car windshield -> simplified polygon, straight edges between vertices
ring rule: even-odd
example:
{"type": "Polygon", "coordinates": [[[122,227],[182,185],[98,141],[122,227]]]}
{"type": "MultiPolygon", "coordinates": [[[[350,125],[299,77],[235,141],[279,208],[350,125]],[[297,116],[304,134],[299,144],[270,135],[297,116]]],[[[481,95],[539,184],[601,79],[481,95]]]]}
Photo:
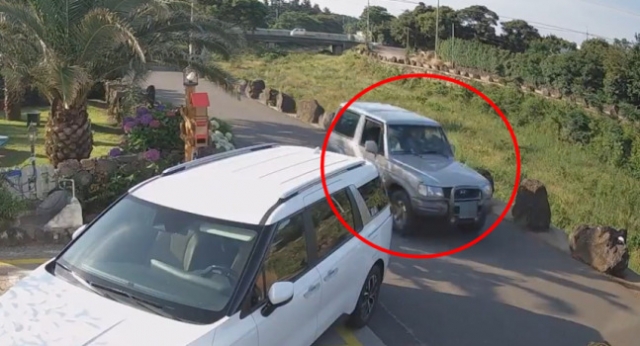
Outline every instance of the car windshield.
{"type": "Polygon", "coordinates": [[[387,139],[389,154],[407,154],[422,155],[431,154],[447,156],[452,156],[452,150],[441,127],[437,126],[415,125],[389,125],[387,139]]]}
{"type": "Polygon", "coordinates": [[[82,234],[61,256],[58,260],[63,268],[73,271],[75,277],[79,277],[108,292],[127,292],[129,300],[149,301],[155,306],[170,312],[171,317],[198,323],[211,323],[223,316],[257,238],[259,226],[237,224],[209,218],[161,206],[127,195],[111,208],[82,234]]]}

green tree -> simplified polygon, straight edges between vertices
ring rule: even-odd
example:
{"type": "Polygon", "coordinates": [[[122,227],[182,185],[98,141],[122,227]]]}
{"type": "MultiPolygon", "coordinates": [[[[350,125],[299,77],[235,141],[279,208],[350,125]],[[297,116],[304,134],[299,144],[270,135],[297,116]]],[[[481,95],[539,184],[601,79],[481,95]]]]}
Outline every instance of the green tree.
{"type": "Polygon", "coordinates": [[[486,6],[475,5],[459,10],[457,14],[463,29],[460,36],[462,38],[469,39],[474,38],[479,40],[484,43],[491,43],[495,44],[497,40],[495,29],[498,23],[499,17],[496,13],[488,9],[486,6]]]}
{"type": "MultiPolygon", "coordinates": [[[[206,77],[215,82],[224,83],[226,73],[214,67],[209,67],[204,61],[190,60],[186,53],[179,50],[192,36],[192,42],[200,47],[227,55],[231,52],[231,48],[241,42],[241,37],[226,31],[227,26],[219,21],[196,15],[192,23],[189,19],[189,7],[177,2],[164,2],[152,0],[70,0],[66,1],[30,0],[25,4],[7,0],[0,0],[0,12],[7,25],[0,35],[13,35],[22,29],[31,41],[38,43],[37,51],[14,54],[33,54],[38,63],[34,66],[24,63],[19,65],[31,82],[50,102],[50,114],[47,124],[45,143],[47,156],[54,166],[65,159],[82,159],[90,156],[93,146],[91,124],[87,111],[87,99],[89,91],[98,81],[130,75],[135,79],[145,74],[148,69],[147,63],[151,62],[182,67],[189,63],[206,77]]],[[[13,61],[21,61],[17,55],[13,61]]]]}
{"type": "Polygon", "coordinates": [[[524,52],[528,47],[531,42],[540,38],[538,30],[530,25],[525,20],[510,20],[512,21],[502,22],[501,25],[503,33],[501,39],[504,48],[516,52],[524,52]]]}

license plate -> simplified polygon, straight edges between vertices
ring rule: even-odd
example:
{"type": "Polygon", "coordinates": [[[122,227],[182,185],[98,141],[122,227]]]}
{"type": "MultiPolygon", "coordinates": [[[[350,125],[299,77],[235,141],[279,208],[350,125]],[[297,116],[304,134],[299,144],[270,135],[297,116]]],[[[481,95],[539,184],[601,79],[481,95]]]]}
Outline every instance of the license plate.
{"type": "Polygon", "coordinates": [[[458,206],[459,210],[458,218],[463,219],[472,219],[478,216],[477,215],[478,206],[477,202],[464,202],[462,203],[457,203],[456,205],[458,206]]]}

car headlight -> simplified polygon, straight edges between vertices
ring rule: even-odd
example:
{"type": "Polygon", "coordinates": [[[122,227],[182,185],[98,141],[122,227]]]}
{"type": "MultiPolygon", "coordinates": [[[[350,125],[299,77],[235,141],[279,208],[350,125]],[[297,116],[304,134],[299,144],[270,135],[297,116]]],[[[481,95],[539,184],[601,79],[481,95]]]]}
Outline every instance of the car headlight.
{"type": "Polygon", "coordinates": [[[418,193],[423,196],[428,197],[444,197],[444,194],[442,188],[420,184],[418,187],[418,193]]]}
{"type": "Polygon", "coordinates": [[[488,183],[484,185],[481,187],[481,189],[484,197],[485,196],[491,197],[493,192],[493,191],[492,187],[490,183],[488,183]]]}

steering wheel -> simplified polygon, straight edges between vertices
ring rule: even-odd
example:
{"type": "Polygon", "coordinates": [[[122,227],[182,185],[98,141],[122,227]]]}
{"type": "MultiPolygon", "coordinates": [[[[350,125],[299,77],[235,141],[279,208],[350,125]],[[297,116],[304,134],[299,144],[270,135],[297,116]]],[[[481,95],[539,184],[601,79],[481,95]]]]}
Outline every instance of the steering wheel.
{"type": "Polygon", "coordinates": [[[212,274],[220,274],[226,277],[235,282],[239,279],[238,275],[235,271],[230,268],[222,266],[216,265],[212,265],[200,270],[194,271],[199,275],[203,277],[211,277],[212,274]]]}

